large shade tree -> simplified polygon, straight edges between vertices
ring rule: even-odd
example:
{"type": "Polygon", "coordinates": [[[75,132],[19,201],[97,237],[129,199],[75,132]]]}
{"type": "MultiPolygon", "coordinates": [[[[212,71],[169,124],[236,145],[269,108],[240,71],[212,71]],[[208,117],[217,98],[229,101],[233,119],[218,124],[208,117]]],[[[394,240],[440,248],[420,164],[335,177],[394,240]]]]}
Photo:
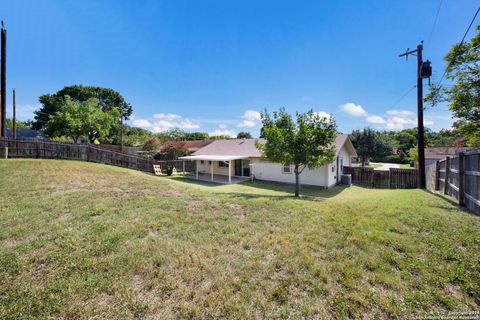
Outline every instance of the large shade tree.
{"type": "Polygon", "coordinates": [[[370,128],[365,128],[362,130],[354,130],[350,136],[352,142],[362,163],[362,166],[373,157],[381,158],[388,155],[392,154],[392,147],[386,139],[380,134],[374,130],[370,128]]]}
{"type": "MultiPolygon", "coordinates": [[[[92,98],[97,99],[97,106],[102,111],[109,112],[115,109],[118,111],[117,116],[117,120],[122,127],[124,120],[128,120],[132,114],[133,110],[131,105],[125,101],[122,95],[113,89],[93,86],[71,85],[73,86],[67,86],[53,94],[46,94],[39,97],[41,105],[40,109],[34,112],[35,114],[32,129],[39,130],[43,130],[48,122],[50,117],[60,110],[66,104],[66,96],[68,96],[71,101],[81,104],[92,98]]],[[[122,132],[122,129],[116,131],[122,132]]]]}
{"type": "Polygon", "coordinates": [[[262,136],[266,139],[266,143],[262,144],[257,142],[257,146],[270,161],[285,164],[290,164],[294,166],[295,182],[295,196],[298,197],[300,193],[300,175],[305,168],[316,168],[333,161],[335,157],[335,141],[337,134],[337,130],[336,123],[333,117],[325,117],[320,115],[312,110],[302,113],[297,112],[295,121],[282,107],[278,112],[274,112],[272,116],[265,112],[261,114],[262,126],[262,136]]]}
{"type": "Polygon", "coordinates": [[[445,77],[453,82],[453,86],[447,86],[435,85],[431,87],[430,93],[425,99],[435,105],[441,102],[447,102],[456,120],[453,125],[466,139],[469,145],[474,146],[480,146],[480,26],[476,30],[479,31],[475,37],[470,41],[459,43],[454,45],[444,58],[447,64],[445,72],[445,77]]]}
{"type": "Polygon", "coordinates": [[[92,143],[98,138],[107,135],[119,116],[119,111],[115,109],[104,111],[98,106],[99,102],[98,99],[91,98],[84,102],[78,102],[73,100],[68,96],[66,96],[64,102],[55,113],[50,116],[44,127],[44,132],[53,137],[57,137],[66,136],[71,138],[74,142],[78,142],[82,138],[88,139],[92,143]]]}

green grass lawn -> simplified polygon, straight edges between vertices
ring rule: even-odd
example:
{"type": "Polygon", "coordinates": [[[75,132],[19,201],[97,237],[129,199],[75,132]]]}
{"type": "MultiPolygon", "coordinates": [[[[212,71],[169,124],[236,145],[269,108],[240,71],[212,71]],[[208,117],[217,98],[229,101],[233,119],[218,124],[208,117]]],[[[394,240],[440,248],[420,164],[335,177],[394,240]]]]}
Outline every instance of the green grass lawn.
{"type": "Polygon", "coordinates": [[[383,190],[337,187],[327,190],[304,187],[302,199],[292,198],[292,186],[257,182],[226,186],[194,182],[178,178],[166,178],[115,167],[71,161],[41,160],[0,160],[0,187],[2,191],[0,206],[0,319],[39,318],[270,318],[378,318],[411,317],[433,312],[480,310],[480,218],[461,210],[443,198],[420,190],[383,190]]]}
{"type": "MultiPolygon", "coordinates": [[[[381,163],[369,163],[369,164],[364,166],[364,167],[373,168],[378,168],[383,166],[383,164],[381,163]]],[[[352,164],[352,166],[357,167],[362,167],[362,164],[360,163],[355,163],[357,164],[352,164]]]]}

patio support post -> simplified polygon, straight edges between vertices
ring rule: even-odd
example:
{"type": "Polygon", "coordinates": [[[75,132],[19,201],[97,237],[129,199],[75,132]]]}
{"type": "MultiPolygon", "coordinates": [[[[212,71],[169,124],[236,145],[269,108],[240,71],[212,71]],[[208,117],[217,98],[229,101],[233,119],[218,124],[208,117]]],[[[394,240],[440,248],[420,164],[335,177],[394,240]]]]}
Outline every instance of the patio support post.
{"type": "Polygon", "coordinates": [[[228,163],[228,172],[229,184],[231,184],[231,161],[233,160],[229,160],[228,163]]]}
{"type": "Polygon", "coordinates": [[[211,171],[211,181],[213,182],[214,181],[213,168],[213,162],[215,161],[211,161],[210,163],[211,171]]]}
{"type": "Polygon", "coordinates": [[[198,180],[199,179],[198,174],[198,160],[195,160],[196,174],[196,179],[198,180]]]}
{"type": "Polygon", "coordinates": [[[183,171],[182,172],[184,177],[185,175],[185,160],[182,160],[183,171]]]}

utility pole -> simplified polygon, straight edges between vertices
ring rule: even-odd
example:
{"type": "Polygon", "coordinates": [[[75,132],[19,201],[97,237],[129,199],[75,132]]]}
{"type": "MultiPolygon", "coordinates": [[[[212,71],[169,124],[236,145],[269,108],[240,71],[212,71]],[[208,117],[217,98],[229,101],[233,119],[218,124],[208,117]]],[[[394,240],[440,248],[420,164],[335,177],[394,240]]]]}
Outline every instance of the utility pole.
{"type": "Polygon", "coordinates": [[[7,96],[6,91],[6,30],[4,25],[4,21],[2,19],[1,24],[1,55],[0,59],[1,59],[0,65],[1,69],[0,74],[0,93],[1,97],[0,106],[0,138],[6,138],[6,100],[7,96]]]}
{"type": "Polygon", "coordinates": [[[12,137],[15,141],[16,137],[16,93],[14,88],[13,90],[13,120],[12,133],[12,137]]]}
{"type": "Polygon", "coordinates": [[[432,69],[430,65],[430,61],[423,61],[422,53],[423,49],[423,41],[421,41],[416,50],[411,50],[407,49],[405,53],[399,55],[399,57],[405,56],[407,60],[409,55],[417,55],[417,118],[418,144],[417,142],[418,150],[418,162],[419,184],[419,188],[424,189],[426,188],[425,165],[425,145],[424,132],[423,109],[423,78],[430,78],[432,71],[432,69]]]}

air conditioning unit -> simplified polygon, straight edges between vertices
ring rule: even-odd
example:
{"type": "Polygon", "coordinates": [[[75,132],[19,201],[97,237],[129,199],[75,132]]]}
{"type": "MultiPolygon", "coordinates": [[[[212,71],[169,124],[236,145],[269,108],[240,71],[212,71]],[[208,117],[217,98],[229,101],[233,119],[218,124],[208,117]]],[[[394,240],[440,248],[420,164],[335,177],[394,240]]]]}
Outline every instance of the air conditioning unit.
{"type": "Polygon", "coordinates": [[[352,184],[352,178],[351,174],[342,174],[341,177],[341,184],[344,185],[351,186],[352,184]]]}

